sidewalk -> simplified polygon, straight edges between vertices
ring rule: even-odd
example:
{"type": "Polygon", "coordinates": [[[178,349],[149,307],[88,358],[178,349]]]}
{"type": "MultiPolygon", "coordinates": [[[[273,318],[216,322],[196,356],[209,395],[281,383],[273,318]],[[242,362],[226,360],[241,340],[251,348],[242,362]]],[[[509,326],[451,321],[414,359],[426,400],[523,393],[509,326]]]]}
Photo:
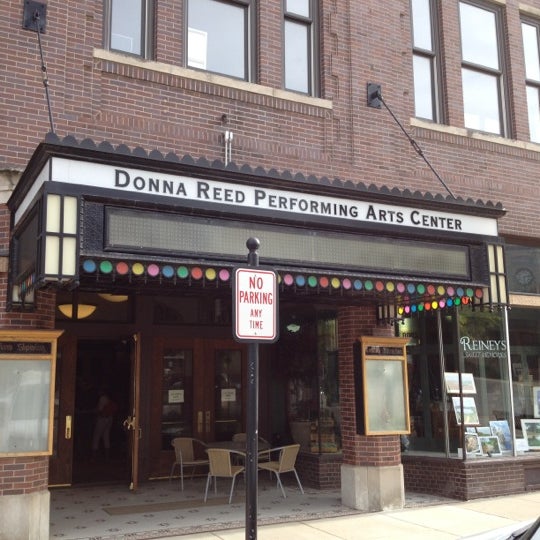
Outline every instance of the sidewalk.
{"type": "MultiPolygon", "coordinates": [[[[271,525],[258,525],[257,530],[257,538],[261,540],[274,540],[278,538],[293,538],[297,540],[334,540],[338,539],[355,540],[387,540],[391,539],[406,540],[451,540],[524,521],[535,519],[540,515],[540,490],[517,495],[463,502],[458,501],[439,505],[393,511],[362,514],[271,525]]],[[[182,540],[243,540],[245,536],[245,529],[234,529],[162,538],[182,540]]]]}

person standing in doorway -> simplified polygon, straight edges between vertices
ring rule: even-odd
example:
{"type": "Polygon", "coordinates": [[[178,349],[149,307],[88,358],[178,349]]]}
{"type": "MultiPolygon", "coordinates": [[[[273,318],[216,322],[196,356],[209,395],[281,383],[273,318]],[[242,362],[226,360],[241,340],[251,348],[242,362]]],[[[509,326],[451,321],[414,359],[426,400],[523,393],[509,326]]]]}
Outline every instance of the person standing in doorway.
{"type": "Polygon", "coordinates": [[[105,389],[101,389],[96,409],[96,418],[93,435],[92,446],[92,456],[96,458],[99,450],[101,441],[103,442],[104,454],[106,459],[109,459],[110,449],[110,433],[114,418],[117,411],[117,406],[105,389]]]}

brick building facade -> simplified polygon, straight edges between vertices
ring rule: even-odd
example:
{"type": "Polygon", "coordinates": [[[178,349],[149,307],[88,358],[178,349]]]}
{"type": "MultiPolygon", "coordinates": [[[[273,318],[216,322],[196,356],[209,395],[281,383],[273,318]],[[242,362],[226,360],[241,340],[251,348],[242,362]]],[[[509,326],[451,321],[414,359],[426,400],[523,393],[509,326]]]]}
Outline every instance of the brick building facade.
{"type": "Polygon", "coordinates": [[[271,382],[261,392],[261,433],[274,443],[294,439],[287,422],[307,421],[310,440],[303,443],[298,468],[304,481],[322,487],[342,485],[344,503],[369,510],[401,506],[405,489],[423,489],[460,498],[484,496],[483,480],[504,470],[512,479],[496,492],[537,489],[539,461],[532,450],[517,456],[515,438],[525,438],[540,413],[532,401],[540,387],[540,216],[538,210],[540,54],[540,1],[501,0],[349,2],[306,0],[287,1],[147,0],[128,3],[117,0],[75,2],[6,0],[0,14],[1,133],[0,140],[0,330],[60,329],[52,447],[38,455],[0,446],[0,509],[16,508],[18,517],[33,503],[22,497],[38,492],[40,511],[26,513],[28,523],[13,525],[14,535],[41,528],[48,511],[48,485],[84,483],[80,476],[90,439],[79,439],[85,420],[74,415],[85,394],[81,380],[96,353],[106,359],[91,387],[116,383],[119,408],[144,431],[135,465],[126,456],[131,441],[113,433],[112,451],[142,481],[167,475],[172,459],[166,415],[187,433],[209,441],[230,436],[216,427],[219,418],[234,422],[234,431],[245,431],[245,382],[237,371],[235,407],[218,398],[199,397],[198,388],[219,369],[208,358],[244,363],[245,350],[231,342],[230,269],[245,261],[245,243],[233,248],[233,240],[252,230],[262,235],[261,259],[279,272],[281,339],[262,354],[261,369],[271,382]],[[402,454],[399,432],[369,435],[359,428],[356,340],[363,335],[409,337],[407,415],[412,417],[409,454],[402,454]],[[458,459],[464,440],[454,429],[451,395],[444,392],[443,372],[474,373],[479,422],[507,421],[513,441],[502,457],[458,459]],[[502,354],[483,357],[477,366],[460,344],[462,338],[500,343],[502,354]],[[193,388],[168,386],[167,363],[196,374],[193,388]],[[73,231],[47,229],[57,210],[67,224],[69,204],[76,205],[73,231]],[[485,52],[468,32],[476,19],[485,27],[485,52]],[[128,303],[104,304],[99,292],[129,297],[128,303]],[[98,308],[88,319],[72,315],[84,302],[98,308]],[[130,388],[134,379],[142,389],[135,408],[130,388]],[[494,408],[486,396],[499,392],[502,405],[494,408]],[[61,246],[54,254],[46,240],[53,235],[61,246]],[[74,421],[75,440],[68,436],[67,418],[74,421]],[[71,304],[69,315],[62,315],[57,306],[71,304]],[[253,188],[256,205],[244,203],[253,188]],[[158,232],[152,240],[144,231],[154,226],[158,232]],[[412,327],[398,321],[411,313],[412,327]],[[450,470],[442,459],[454,456],[450,470]],[[180,248],[170,239],[186,238],[180,248]],[[354,212],[367,208],[362,220],[354,212]]]}

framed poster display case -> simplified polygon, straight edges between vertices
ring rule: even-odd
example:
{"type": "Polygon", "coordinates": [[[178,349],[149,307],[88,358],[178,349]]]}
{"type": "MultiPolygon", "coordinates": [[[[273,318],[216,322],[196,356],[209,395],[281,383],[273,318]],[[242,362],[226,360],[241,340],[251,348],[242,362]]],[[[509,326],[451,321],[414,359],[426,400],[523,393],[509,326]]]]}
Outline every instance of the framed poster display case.
{"type": "Polygon", "coordinates": [[[355,375],[357,418],[357,430],[360,435],[371,435],[410,434],[410,420],[408,400],[408,390],[406,348],[408,338],[364,336],[359,338],[355,361],[355,375]]]}
{"type": "Polygon", "coordinates": [[[54,404],[54,392],[57,340],[62,331],[52,330],[2,330],[0,334],[0,456],[27,456],[50,455],[52,451],[54,404]]]}

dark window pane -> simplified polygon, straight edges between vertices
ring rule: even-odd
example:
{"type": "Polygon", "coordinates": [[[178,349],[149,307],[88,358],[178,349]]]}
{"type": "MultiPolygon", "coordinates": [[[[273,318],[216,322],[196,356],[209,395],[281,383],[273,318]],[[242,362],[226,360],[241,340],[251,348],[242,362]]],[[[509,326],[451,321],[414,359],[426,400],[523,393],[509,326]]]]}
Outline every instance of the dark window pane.
{"type": "Polygon", "coordinates": [[[122,51],[138,55],[142,55],[141,45],[142,23],[142,0],[112,0],[111,29],[110,45],[111,49],[122,51]]]}
{"type": "Polygon", "coordinates": [[[421,118],[432,120],[434,119],[433,110],[433,87],[431,63],[431,59],[426,57],[415,55],[413,58],[414,82],[415,102],[415,116],[421,118]]]}
{"type": "Polygon", "coordinates": [[[289,21],[285,21],[285,85],[287,89],[308,93],[309,91],[309,75],[308,26],[296,23],[289,21]]]}
{"type": "Polygon", "coordinates": [[[534,294],[540,294],[540,247],[536,247],[525,245],[507,244],[505,247],[507,266],[508,286],[511,292],[534,294]]]}
{"type": "Polygon", "coordinates": [[[190,0],[188,14],[188,66],[245,79],[246,75],[246,9],[238,6],[226,4],[212,0],[190,0]]]}

